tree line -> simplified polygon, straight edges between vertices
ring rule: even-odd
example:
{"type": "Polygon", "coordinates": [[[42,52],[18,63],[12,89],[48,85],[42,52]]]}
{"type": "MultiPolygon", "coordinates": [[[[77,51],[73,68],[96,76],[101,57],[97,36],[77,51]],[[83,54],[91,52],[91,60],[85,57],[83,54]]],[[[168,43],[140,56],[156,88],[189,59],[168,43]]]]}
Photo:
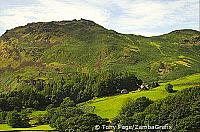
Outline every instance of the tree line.
{"type": "Polygon", "coordinates": [[[26,108],[43,109],[47,107],[58,107],[64,98],[68,97],[76,103],[84,102],[91,99],[95,97],[100,97],[104,96],[113,95],[117,93],[121,89],[125,88],[129,91],[136,90],[142,84],[142,80],[139,80],[135,75],[127,73],[122,73],[118,74],[114,73],[106,73],[99,75],[93,75],[77,74],[73,76],[69,77],[61,77],[57,79],[46,82],[40,79],[34,80],[33,79],[22,81],[21,90],[15,90],[8,92],[0,93],[0,110],[6,111],[22,109],[26,108]]]}
{"type": "Polygon", "coordinates": [[[103,119],[95,114],[91,114],[76,106],[76,104],[89,100],[95,97],[100,97],[105,96],[112,95],[116,94],[119,90],[126,88],[128,91],[137,90],[140,85],[142,84],[142,80],[138,79],[134,74],[126,73],[121,73],[107,72],[100,74],[96,75],[88,74],[83,74],[77,73],[72,75],[59,77],[57,76],[51,80],[45,81],[42,79],[30,79],[20,80],[19,76],[17,80],[21,87],[17,90],[13,90],[9,92],[4,92],[0,93],[0,123],[6,123],[13,127],[30,127],[28,115],[34,110],[47,110],[48,114],[38,118],[38,122],[40,125],[45,124],[50,124],[54,128],[61,131],[70,130],[70,129],[82,131],[86,131],[94,129],[94,125],[99,124],[106,124],[108,119],[103,119]]]}

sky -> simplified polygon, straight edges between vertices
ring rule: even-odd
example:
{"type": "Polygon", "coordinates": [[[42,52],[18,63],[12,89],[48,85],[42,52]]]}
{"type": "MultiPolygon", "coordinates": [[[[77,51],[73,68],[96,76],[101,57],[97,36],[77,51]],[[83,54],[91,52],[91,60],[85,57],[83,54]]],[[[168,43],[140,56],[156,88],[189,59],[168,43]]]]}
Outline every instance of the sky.
{"type": "Polygon", "coordinates": [[[190,29],[199,30],[199,0],[0,0],[0,35],[2,35],[5,31],[13,28],[18,26],[22,26],[32,22],[42,22],[81,19],[81,18],[91,20],[105,27],[105,28],[114,30],[121,33],[128,34],[134,34],[148,36],[152,36],[159,35],[170,32],[174,30],[181,29],[190,29]]]}

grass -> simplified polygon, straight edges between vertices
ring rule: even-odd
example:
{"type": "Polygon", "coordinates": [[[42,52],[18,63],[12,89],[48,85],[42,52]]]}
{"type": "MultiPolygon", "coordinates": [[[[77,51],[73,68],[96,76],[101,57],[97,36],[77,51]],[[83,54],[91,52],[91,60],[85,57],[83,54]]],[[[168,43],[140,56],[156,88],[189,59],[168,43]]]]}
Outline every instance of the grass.
{"type": "Polygon", "coordinates": [[[0,124],[0,131],[4,131],[17,130],[55,130],[48,125],[40,125],[35,127],[25,128],[13,128],[7,124],[0,124]]]}
{"type": "MultiPolygon", "coordinates": [[[[135,93],[131,92],[129,94],[125,94],[108,97],[100,98],[98,98],[94,100],[89,101],[84,105],[95,106],[94,113],[104,118],[112,119],[118,115],[124,103],[129,99],[135,99],[139,97],[144,96],[149,98],[155,101],[156,100],[162,99],[166,97],[171,94],[166,92],[165,87],[165,86],[167,83],[162,83],[161,86],[157,87],[158,88],[151,89],[147,91],[136,91],[135,93]]],[[[196,74],[189,76],[185,77],[169,82],[168,83],[170,83],[174,85],[174,90],[182,90],[189,87],[200,85],[200,74],[196,74]]]]}
{"type": "Polygon", "coordinates": [[[47,114],[47,111],[33,111],[30,115],[30,117],[35,117],[39,115],[42,115],[47,114]]]}
{"type": "Polygon", "coordinates": [[[38,122],[37,118],[47,113],[47,111],[33,111],[29,116],[30,121],[28,122],[32,125],[34,125],[38,122]]]}
{"type": "Polygon", "coordinates": [[[197,74],[193,74],[195,75],[188,76],[178,79],[175,80],[170,82],[172,84],[177,85],[180,84],[178,85],[182,84],[185,85],[183,84],[190,83],[195,83],[199,84],[200,82],[200,74],[199,73],[197,74]]]}

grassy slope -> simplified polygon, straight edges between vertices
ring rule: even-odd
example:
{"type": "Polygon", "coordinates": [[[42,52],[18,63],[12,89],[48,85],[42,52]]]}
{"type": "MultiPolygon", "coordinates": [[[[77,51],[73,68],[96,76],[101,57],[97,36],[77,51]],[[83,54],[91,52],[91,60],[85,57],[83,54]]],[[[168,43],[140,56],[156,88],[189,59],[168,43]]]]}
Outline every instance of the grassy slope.
{"type": "MultiPolygon", "coordinates": [[[[94,113],[102,117],[111,119],[116,116],[117,116],[122,106],[127,99],[132,98],[130,99],[135,99],[139,97],[144,96],[149,98],[153,100],[156,100],[164,98],[170,94],[166,92],[165,87],[165,85],[168,83],[162,83],[159,87],[152,89],[148,91],[144,91],[133,93],[118,95],[109,97],[99,98],[87,102],[86,105],[92,106],[96,106],[95,107],[94,113]]],[[[174,85],[174,90],[181,90],[190,87],[198,85],[200,85],[200,74],[196,74],[189,76],[178,79],[170,82],[170,83],[174,85]]]]}
{"type": "Polygon", "coordinates": [[[0,37],[0,92],[11,89],[17,89],[21,88],[21,80],[17,82],[17,77],[22,77],[22,80],[36,79],[37,77],[46,78],[51,78],[60,76],[58,72],[63,72],[66,76],[70,72],[75,72],[94,73],[108,70],[112,70],[115,72],[123,72],[125,71],[134,72],[136,76],[145,81],[166,80],[173,80],[188,75],[200,72],[199,66],[200,64],[199,43],[198,36],[200,32],[192,30],[182,30],[159,36],[150,38],[133,35],[121,34],[111,30],[108,30],[93,22],[85,20],[81,20],[77,21],[60,22],[38,23],[34,23],[24,26],[15,28],[6,32],[5,34],[0,37]],[[157,72],[162,62],[164,66],[162,73],[157,72]],[[44,76],[40,75],[38,71],[46,73],[44,76]],[[188,43],[183,43],[184,39],[188,39],[188,43]]]}

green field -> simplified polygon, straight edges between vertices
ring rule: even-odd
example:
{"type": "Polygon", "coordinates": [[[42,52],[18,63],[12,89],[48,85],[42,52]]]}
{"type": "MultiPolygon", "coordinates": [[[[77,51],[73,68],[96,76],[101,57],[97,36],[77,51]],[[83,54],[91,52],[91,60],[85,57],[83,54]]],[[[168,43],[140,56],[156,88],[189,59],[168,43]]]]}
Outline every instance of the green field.
{"type": "Polygon", "coordinates": [[[6,124],[0,124],[0,131],[4,131],[8,130],[6,131],[15,130],[55,130],[52,128],[48,125],[42,125],[34,127],[26,128],[13,128],[6,124]]]}
{"type": "Polygon", "coordinates": [[[30,117],[35,117],[39,115],[42,115],[47,114],[47,111],[33,111],[30,115],[30,117]]]}
{"type": "MultiPolygon", "coordinates": [[[[162,83],[161,86],[157,87],[158,88],[151,89],[147,91],[142,91],[130,92],[129,94],[125,94],[108,97],[100,98],[93,100],[87,102],[86,105],[93,106],[95,106],[94,113],[104,118],[112,119],[114,117],[118,115],[121,108],[125,102],[129,99],[135,99],[139,97],[144,96],[149,98],[155,101],[166,97],[166,96],[171,95],[165,91],[165,85],[168,83],[162,83]]],[[[200,74],[196,74],[189,76],[178,79],[170,82],[170,83],[174,85],[174,90],[183,90],[183,89],[195,86],[200,85],[200,74]]],[[[173,92],[172,94],[174,94],[173,92]]]]}

